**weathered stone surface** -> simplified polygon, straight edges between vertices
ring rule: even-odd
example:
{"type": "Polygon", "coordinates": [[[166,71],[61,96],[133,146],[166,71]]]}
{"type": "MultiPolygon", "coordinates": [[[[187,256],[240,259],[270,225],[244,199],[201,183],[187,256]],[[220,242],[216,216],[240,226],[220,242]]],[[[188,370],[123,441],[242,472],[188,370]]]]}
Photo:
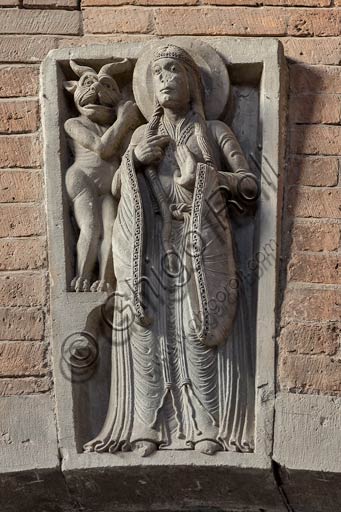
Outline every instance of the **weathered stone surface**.
{"type": "Polygon", "coordinates": [[[27,66],[13,67],[15,66],[2,66],[0,69],[0,97],[13,97],[34,96],[38,94],[39,82],[39,69],[35,67],[27,66]]]}
{"type": "Polygon", "coordinates": [[[4,135],[0,137],[0,168],[11,168],[16,167],[27,168],[31,167],[35,168],[40,166],[41,162],[41,152],[40,139],[39,135],[4,135]]]}
{"type": "MultiPolygon", "coordinates": [[[[55,468],[59,465],[57,447],[57,436],[56,431],[53,400],[49,394],[43,394],[23,397],[13,396],[0,398],[0,431],[2,435],[0,471],[2,474],[33,469],[55,468]]],[[[2,488],[0,501],[2,509],[6,509],[8,503],[2,501],[5,495],[2,488]]],[[[45,493],[45,506],[48,499],[45,493]]]]}
{"type": "Polygon", "coordinates": [[[283,321],[290,319],[301,321],[339,321],[340,317],[341,291],[333,289],[329,290],[318,288],[307,287],[302,289],[296,288],[287,288],[285,295],[282,309],[283,321]]]}
{"type": "Polygon", "coordinates": [[[290,215],[298,217],[315,218],[332,218],[336,219],[341,218],[341,188],[328,189],[324,189],[297,187],[292,187],[290,190],[288,209],[289,216],[290,215]]]}
{"type": "Polygon", "coordinates": [[[339,67],[331,66],[313,66],[297,64],[290,66],[290,90],[295,94],[315,94],[319,93],[332,94],[341,94],[340,71],[339,67]]]}
{"type": "Polygon", "coordinates": [[[0,271],[19,270],[38,269],[44,267],[46,264],[47,257],[46,246],[46,240],[43,238],[25,238],[23,239],[0,239],[0,271]]]}
{"type": "Polygon", "coordinates": [[[327,186],[333,186],[337,185],[339,176],[339,163],[337,158],[333,157],[300,157],[291,157],[288,162],[288,167],[289,183],[298,185],[326,187],[327,186]]]}
{"type": "Polygon", "coordinates": [[[341,41],[339,37],[331,37],[329,38],[284,38],[281,40],[284,46],[284,50],[287,57],[295,62],[301,62],[307,64],[315,64],[319,65],[324,64],[340,65],[341,41]]]}
{"type": "Polygon", "coordinates": [[[46,275],[38,272],[33,274],[22,274],[18,273],[8,274],[2,274],[0,277],[0,305],[3,306],[29,306],[27,307],[42,305],[46,303],[46,275]]]}
{"type": "Polygon", "coordinates": [[[122,32],[143,33],[147,33],[151,30],[153,14],[150,9],[130,7],[117,9],[103,8],[90,8],[92,7],[84,9],[84,29],[85,33],[117,33],[122,32]]]}
{"type": "Polygon", "coordinates": [[[17,395],[29,395],[41,393],[44,393],[50,390],[52,385],[51,379],[47,377],[25,377],[21,378],[15,377],[17,378],[0,378],[0,397],[10,396],[17,395]]]}
{"type": "Polygon", "coordinates": [[[24,133],[36,131],[39,127],[39,104],[37,100],[25,100],[21,101],[15,100],[17,101],[6,101],[0,102],[0,133],[24,133]]]}
{"type": "Polygon", "coordinates": [[[310,355],[323,354],[331,356],[336,354],[339,344],[340,328],[337,323],[323,324],[304,324],[294,322],[296,323],[291,323],[282,329],[279,341],[280,348],[283,353],[288,352],[293,353],[310,355]]]}
{"type": "Polygon", "coordinates": [[[297,96],[291,98],[289,107],[290,111],[290,121],[293,123],[306,123],[339,124],[341,119],[341,96],[335,95],[315,95],[317,94],[309,95],[297,96]]]}
{"type": "Polygon", "coordinates": [[[41,200],[43,195],[43,183],[42,174],[40,171],[28,170],[5,170],[0,172],[0,203],[17,202],[32,202],[41,200]]]}
{"type": "Polygon", "coordinates": [[[313,125],[303,125],[301,126],[297,126],[291,129],[290,137],[292,153],[306,154],[327,155],[338,155],[341,141],[341,126],[313,125]]]}
{"type": "Polygon", "coordinates": [[[24,510],[38,512],[75,512],[77,509],[77,503],[70,495],[61,471],[57,467],[50,470],[41,470],[36,468],[32,465],[31,470],[18,472],[15,474],[6,474],[1,476],[0,481],[0,505],[2,512],[10,512],[24,510]],[[22,492],[17,492],[19,487],[22,492]]]}
{"type": "Polygon", "coordinates": [[[341,256],[334,255],[320,254],[315,255],[303,253],[295,254],[292,258],[288,266],[289,280],[294,281],[310,283],[341,284],[341,274],[340,270],[341,262],[341,256]]]}
{"type": "Polygon", "coordinates": [[[195,465],[189,465],[162,467],[161,465],[151,466],[144,465],[144,467],[138,466],[110,468],[100,471],[91,469],[80,471],[65,471],[66,480],[71,493],[83,507],[92,512],[101,508],[115,512],[133,511],[133,502],[137,510],[148,511],[155,509],[156,511],[179,512],[179,503],[186,504],[184,510],[191,512],[229,512],[237,510],[246,510],[250,512],[258,512],[263,509],[269,512],[285,512],[286,509],[275,486],[273,475],[268,471],[260,471],[250,468],[249,477],[245,479],[245,469],[239,468],[230,468],[226,473],[226,466],[207,467],[195,465]]]}
{"type": "MultiPolygon", "coordinates": [[[[333,512],[341,508],[341,477],[339,472],[297,470],[287,469],[283,465],[279,470],[279,477],[288,500],[293,510],[300,512],[311,512],[314,510],[321,512],[333,512]]],[[[317,422],[313,422],[313,427],[315,430],[314,436],[309,436],[310,432],[306,429],[304,424],[297,425],[297,430],[303,428],[303,433],[309,432],[306,436],[306,439],[313,439],[314,445],[321,446],[321,451],[323,458],[323,463],[327,459],[335,459],[334,454],[338,451],[337,446],[339,439],[338,435],[333,436],[335,429],[339,427],[340,423],[331,410],[333,404],[326,410],[320,412],[329,414],[324,421],[322,415],[322,426],[318,427],[317,422]],[[325,424],[329,419],[332,424],[331,428],[325,428],[325,424]],[[333,444],[328,444],[328,438],[334,440],[333,444]]],[[[293,443],[293,452],[299,444],[293,443]]],[[[310,461],[308,460],[305,462],[308,467],[310,461]]],[[[317,464],[319,468],[323,464],[317,464]]],[[[285,435],[284,439],[286,442],[287,438],[285,435]]],[[[336,408],[339,404],[336,401],[336,408]]],[[[317,457],[315,460],[318,463],[317,457]]]]}
{"type": "Polygon", "coordinates": [[[32,63],[40,62],[48,53],[52,49],[56,48],[58,45],[58,38],[49,36],[34,37],[26,36],[17,37],[15,36],[0,36],[0,61],[4,63],[20,62],[21,63],[25,62],[32,63]]]}
{"type": "Polygon", "coordinates": [[[25,9],[15,10],[10,9],[6,10],[4,9],[0,11],[0,34],[52,34],[71,35],[80,33],[80,13],[76,11],[40,10],[29,10],[25,9]]]}
{"type": "Polygon", "coordinates": [[[316,252],[323,251],[334,251],[338,250],[340,243],[340,224],[333,224],[314,222],[296,223],[293,225],[292,232],[292,246],[294,250],[303,251],[312,251],[316,252]]]}
{"type": "Polygon", "coordinates": [[[34,308],[0,307],[0,340],[5,341],[28,340],[42,340],[44,335],[45,326],[44,325],[45,317],[41,308],[34,308]]]}
{"type": "Polygon", "coordinates": [[[46,375],[47,371],[46,348],[45,344],[38,342],[33,342],[14,341],[10,342],[0,342],[0,377],[10,377],[14,376],[18,377],[31,376],[41,376],[46,375]]]}
{"type": "Polygon", "coordinates": [[[0,227],[0,237],[10,237],[27,236],[44,234],[45,230],[45,226],[42,207],[33,205],[21,205],[8,204],[4,205],[0,205],[0,212],[2,220],[0,227]]]}
{"type": "Polygon", "coordinates": [[[274,455],[274,460],[283,466],[284,471],[282,484],[286,493],[289,497],[289,503],[299,512],[331,512],[338,510],[341,500],[340,486],[333,485],[333,478],[337,478],[341,481],[340,477],[331,472],[340,473],[340,459],[337,455],[341,441],[341,399],[334,397],[312,396],[307,395],[280,393],[276,401],[276,411],[274,455]],[[295,482],[296,470],[307,470],[302,475],[300,482],[295,482]],[[323,485],[323,490],[319,487],[319,492],[314,492],[313,487],[323,485]],[[284,466],[290,473],[290,478],[285,473],[284,466]],[[314,471],[316,478],[315,484],[313,479],[314,471]],[[294,491],[295,497],[289,493],[294,491]],[[297,485],[296,491],[292,490],[297,485]]]}

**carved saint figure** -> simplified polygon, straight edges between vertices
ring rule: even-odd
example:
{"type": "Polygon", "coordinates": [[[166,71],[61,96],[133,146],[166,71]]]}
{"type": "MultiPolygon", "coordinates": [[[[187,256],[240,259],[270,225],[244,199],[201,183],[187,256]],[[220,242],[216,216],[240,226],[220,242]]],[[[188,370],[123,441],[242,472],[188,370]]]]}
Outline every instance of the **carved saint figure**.
{"type": "MultiPolygon", "coordinates": [[[[234,354],[242,348],[231,348],[230,335],[238,315],[238,282],[233,239],[225,190],[242,202],[255,195],[257,184],[233,132],[222,121],[206,119],[204,93],[200,68],[188,51],[172,44],[158,46],[154,56],[144,54],[135,69],[140,88],[144,79],[143,66],[150,72],[154,98],[154,107],[148,123],[137,128],[113,182],[113,193],[119,204],[113,231],[113,253],[117,284],[113,331],[111,395],[105,424],[97,437],[85,445],[86,451],[109,452],[133,450],[146,457],[159,449],[193,449],[209,455],[221,450],[253,451],[252,377],[249,362],[234,354]],[[238,376],[230,369],[234,359],[239,358],[238,376]],[[213,305],[219,296],[221,305],[219,312],[213,305]],[[245,372],[240,383],[240,372],[245,372]]],[[[142,111],[146,106],[138,103],[142,111]]]]}
{"type": "Polygon", "coordinates": [[[132,68],[129,59],[116,59],[113,63],[104,65],[98,73],[90,67],[78,65],[75,61],[70,61],[71,67],[80,80],[64,82],[64,87],[74,95],[74,101],[80,116],[65,121],[65,129],[70,139],[70,144],[74,157],[74,162],[66,172],[66,190],[72,202],[74,215],[80,231],[77,246],[77,268],[76,275],[71,283],[71,289],[77,291],[97,291],[105,291],[113,281],[111,237],[113,224],[116,214],[115,200],[111,194],[111,185],[114,174],[120,163],[121,157],[130,139],[132,132],[141,122],[137,107],[132,101],[123,101],[114,76],[132,68]],[[96,262],[99,267],[98,278],[92,283],[96,262]]]}

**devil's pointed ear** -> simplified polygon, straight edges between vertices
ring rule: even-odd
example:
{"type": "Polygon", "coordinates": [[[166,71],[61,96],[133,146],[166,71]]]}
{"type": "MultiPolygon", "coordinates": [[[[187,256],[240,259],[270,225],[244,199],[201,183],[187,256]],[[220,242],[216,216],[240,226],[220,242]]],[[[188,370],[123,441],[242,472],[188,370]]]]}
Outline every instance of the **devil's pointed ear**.
{"type": "Polygon", "coordinates": [[[74,93],[77,87],[77,81],[64,81],[63,84],[64,88],[71,94],[75,94],[74,93]]]}

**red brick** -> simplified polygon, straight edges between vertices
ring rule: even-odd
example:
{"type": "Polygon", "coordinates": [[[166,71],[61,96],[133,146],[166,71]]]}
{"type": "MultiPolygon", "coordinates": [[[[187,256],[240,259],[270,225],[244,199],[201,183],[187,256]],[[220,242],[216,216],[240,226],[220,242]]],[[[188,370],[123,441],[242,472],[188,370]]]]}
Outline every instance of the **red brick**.
{"type": "Polygon", "coordinates": [[[25,100],[21,101],[15,100],[17,101],[4,101],[0,102],[0,133],[24,133],[36,131],[39,127],[39,105],[37,100],[25,100]]]}
{"type": "Polygon", "coordinates": [[[336,323],[326,324],[311,324],[291,323],[282,330],[279,340],[279,344],[281,351],[312,355],[318,354],[335,355],[338,350],[339,344],[340,328],[336,323]]]}
{"type": "Polygon", "coordinates": [[[155,6],[186,5],[195,5],[199,3],[199,0],[81,0],[82,7],[88,7],[95,6],[93,7],[107,6],[117,6],[128,5],[155,6]]]}
{"type": "Polygon", "coordinates": [[[290,90],[295,94],[302,94],[306,93],[313,94],[321,93],[330,94],[341,94],[341,82],[340,78],[341,68],[337,66],[309,66],[299,64],[290,66],[290,90]]]}
{"type": "Polygon", "coordinates": [[[58,38],[49,36],[32,37],[28,36],[0,36],[0,62],[5,63],[19,62],[21,63],[25,62],[34,63],[42,61],[51,49],[57,48],[58,44],[58,38]]]}
{"type": "Polygon", "coordinates": [[[320,392],[325,393],[332,393],[341,391],[341,359],[337,357],[319,356],[315,356],[291,354],[285,354],[280,357],[279,366],[279,378],[281,389],[295,390],[301,392],[312,393],[320,392]]]}
{"type": "Polygon", "coordinates": [[[289,182],[292,184],[312,186],[336,186],[338,182],[338,178],[339,170],[338,172],[339,163],[337,158],[331,157],[292,157],[289,161],[289,182]]]}
{"type": "Polygon", "coordinates": [[[35,377],[19,378],[0,378],[0,396],[4,396],[23,395],[31,394],[44,393],[50,390],[52,385],[51,381],[48,377],[36,378],[35,377]]]}
{"type": "Polygon", "coordinates": [[[78,8],[78,0],[23,0],[23,8],[37,8],[58,9],[68,9],[70,10],[78,8]]]}
{"type": "Polygon", "coordinates": [[[292,216],[310,218],[341,218],[341,188],[326,189],[322,189],[299,187],[293,187],[290,191],[289,196],[288,213],[292,216]]]}
{"type": "Polygon", "coordinates": [[[340,152],[341,142],[341,126],[311,125],[295,126],[290,132],[291,150],[293,153],[306,154],[317,154],[334,155],[338,156],[340,152]]]}
{"type": "Polygon", "coordinates": [[[0,203],[5,202],[27,202],[40,200],[42,197],[43,185],[42,174],[40,171],[30,170],[6,170],[4,171],[0,171],[0,203]]]}
{"type": "Polygon", "coordinates": [[[16,7],[20,6],[20,0],[0,0],[0,7],[16,7]]]}
{"type": "Polygon", "coordinates": [[[6,9],[0,10],[0,34],[54,34],[71,35],[80,33],[80,29],[81,13],[77,11],[35,10],[19,9],[20,10],[6,9]]]}
{"type": "Polygon", "coordinates": [[[300,321],[339,321],[341,310],[341,290],[314,288],[310,287],[304,288],[290,288],[286,288],[282,310],[282,322],[290,319],[300,321]]]}
{"type": "Polygon", "coordinates": [[[36,168],[40,166],[41,162],[41,147],[39,135],[17,135],[19,136],[10,135],[8,136],[0,136],[0,168],[11,168],[15,167],[28,168],[36,168]]]}
{"type": "Polygon", "coordinates": [[[118,34],[106,35],[100,34],[92,35],[88,34],[81,37],[76,36],[71,38],[61,38],[59,41],[59,48],[90,45],[98,45],[118,43],[123,42],[144,43],[152,39],[155,39],[155,36],[151,34],[118,34]]]}
{"type": "Polygon", "coordinates": [[[0,214],[2,221],[0,225],[0,237],[16,237],[38,235],[44,234],[45,228],[43,211],[42,207],[33,205],[25,205],[8,204],[4,205],[0,205],[0,214]]]}
{"type": "Polygon", "coordinates": [[[341,21],[340,12],[335,9],[295,9],[288,12],[288,22],[287,33],[288,35],[309,37],[316,36],[340,36],[340,25],[341,21]]]}
{"type": "Polygon", "coordinates": [[[335,95],[318,95],[314,94],[310,95],[302,95],[291,97],[290,102],[290,122],[295,123],[308,123],[339,124],[341,120],[341,96],[335,95]]]}
{"type": "Polygon", "coordinates": [[[338,224],[331,224],[316,222],[306,222],[304,223],[294,223],[292,230],[292,249],[299,251],[312,251],[316,252],[323,251],[329,251],[329,252],[338,250],[340,243],[340,232],[341,226],[338,224]]]}
{"type": "Polygon", "coordinates": [[[46,241],[42,238],[34,238],[30,237],[28,238],[6,239],[0,239],[0,271],[19,270],[38,269],[46,266],[47,255],[46,250],[46,241]]]}
{"type": "Polygon", "coordinates": [[[41,308],[28,308],[0,307],[0,340],[10,341],[17,340],[42,340],[44,335],[44,315],[41,308]]]}
{"type": "Polygon", "coordinates": [[[239,6],[244,5],[258,6],[260,5],[283,6],[296,6],[319,7],[326,7],[331,4],[331,0],[260,0],[204,0],[203,4],[216,5],[235,5],[239,6]]]}
{"type": "Polygon", "coordinates": [[[293,281],[311,283],[337,284],[341,284],[341,255],[314,254],[295,253],[288,266],[289,280],[293,281]]]}
{"type": "Polygon", "coordinates": [[[46,353],[46,348],[43,343],[35,342],[27,342],[20,341],[16,342],[0,342],[0,377],[21,376],[41,376],[47,374],[46,353]]]}
{"type": "Polygon", "coordinates": [[[0,97],[14,97],[33,96],[38,94],[39,84],[39,69],[34,67],[25,66],[15,67],[3,66],[5,67],[0,67],[0,97]]]}
{"type": "Polygon", "coordinates": [[[284,10],[273,8],[253,8],[233,7],[229,8],[199,7],[197,8],[166,8],[155,10],[155,19],[156,33],[160,35],[183,34],[185,26],[186,34],[201,35],[199,34],[222,35],[286,35],[287,16],[284,10]]]}
{"type": "Polygon", "coordinates": [[[286,57],[297,62],[302,62],[306,64],[319,64],[341,65],[341,37],[319,38],[290,38],[285,38],[281,39],[283,44],[286,57]]]}
{"type": "Polygon", "coordinates": [[[99,8],[85,8],[83,12],[84,14],[84,31],[90,33],[110,33],[129,32],[146,33],[150,31],[152,26],[153,12],[151,9],[145,8],[128,7],[116,8],[97,7],[99,8]]]}
{"type": "Polygon", "coordinates": [[[0,275],[0,305],[3,306],[29,306],[27,307],[45,305],[46,301],[46,282],[45,275],[39,272],[29,274],[25,273],[21,274],[16,272],[11,274],[4,274],[0,275]]]}

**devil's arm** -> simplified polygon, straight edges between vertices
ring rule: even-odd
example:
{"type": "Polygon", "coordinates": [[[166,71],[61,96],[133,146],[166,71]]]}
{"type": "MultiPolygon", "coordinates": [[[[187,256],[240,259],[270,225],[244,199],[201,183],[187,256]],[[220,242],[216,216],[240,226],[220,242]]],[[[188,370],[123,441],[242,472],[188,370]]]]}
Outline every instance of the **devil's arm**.
{"type": "Polygon", "coordinates": [[[66,121],[64,126],[67,134],[73,139],[88,150],[95,152],[98,156],[104,160],[109,160],[118,153],[126,135],[130,128],[124,121],[123,119],[117,119],[113,125],[106,131],[102,137],[101,137],[94,133],[85,126],[82,123],[78,118],[71,118],[66,121]]]}

